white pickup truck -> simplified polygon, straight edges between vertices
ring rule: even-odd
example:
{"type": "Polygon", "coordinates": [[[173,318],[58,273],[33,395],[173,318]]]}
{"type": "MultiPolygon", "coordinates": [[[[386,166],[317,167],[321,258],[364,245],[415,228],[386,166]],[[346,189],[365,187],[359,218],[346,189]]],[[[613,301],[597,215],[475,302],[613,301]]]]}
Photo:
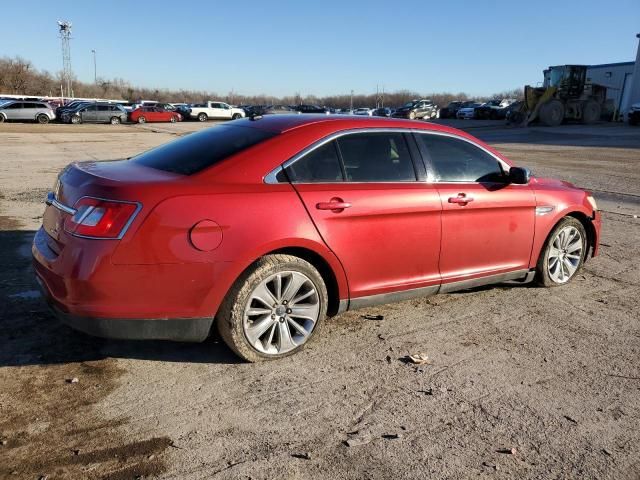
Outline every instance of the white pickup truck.
{"type": "Polygon", "coordinates": [[[202,104],[194,104],[191,108],[191,112],[190,114],[191,118],[196,119],[202,122],[212,119],[222,119],[233,120],[245,117],[246,113],[242,109],[233,107],[223,102],[213,102],[209,101],[202,104]]]}

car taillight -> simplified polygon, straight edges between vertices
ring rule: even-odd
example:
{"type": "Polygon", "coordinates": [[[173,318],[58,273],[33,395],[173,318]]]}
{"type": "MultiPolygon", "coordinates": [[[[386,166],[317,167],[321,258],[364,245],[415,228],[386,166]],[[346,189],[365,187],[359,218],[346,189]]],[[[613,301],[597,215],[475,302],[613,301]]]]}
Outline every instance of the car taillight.
{"type": "Polygon", "coordinates": [[[98,199],[90,197],[83,197],[77,201],[74,208],[77,212],[72,216],[66,218],[64,226],[65,231],[73,235],[97,238],[114,239],[120,237],[125,227],[133,217],[138,208],[138,204],[127,202],[113,201],[98,199]]]}

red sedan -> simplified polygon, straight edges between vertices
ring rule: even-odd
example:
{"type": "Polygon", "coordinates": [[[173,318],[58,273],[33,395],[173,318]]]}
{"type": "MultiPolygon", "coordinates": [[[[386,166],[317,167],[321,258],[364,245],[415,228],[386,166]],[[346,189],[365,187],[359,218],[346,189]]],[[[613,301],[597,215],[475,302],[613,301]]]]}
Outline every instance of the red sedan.
{"type": "Polygon", "coordinates": [[[485,144],[461,131],[432,124],[372,117],[280,116],[241,120],[195,133],[127,160],[71,164],[60,174],[55,191],[49,195],[41,229],[34,235],[33,252],[36,275],[52,307],[64,322],[87,333],[113,338],[203,341],[215,323],[222,337],[237,354],[250,361],[282,357],[301,350],[327,316],[361,307],[503,281],[536,282],[547,287],[569,283],[589,257],[597,255],[601,218],[591,194],[562,181],[534,177],[485,144]]]}
{"type": "Polygon", "coordinates": [[[147,106],[145,107],[140,107],[134,110],[130,114],[130,121],[139,123],[154,122],[169,122],[174,123],[182,120],[182,117],[179,113],[159,107],[147,106]]]}

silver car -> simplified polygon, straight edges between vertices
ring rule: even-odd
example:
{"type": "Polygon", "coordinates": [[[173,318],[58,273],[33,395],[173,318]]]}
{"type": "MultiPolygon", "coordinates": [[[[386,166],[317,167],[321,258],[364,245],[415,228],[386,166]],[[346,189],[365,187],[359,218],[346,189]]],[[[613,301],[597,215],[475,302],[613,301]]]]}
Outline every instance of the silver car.
{"type": "Polygon", "coordinates": [[[123,107],[119,104],[103,103],[92,103],[82,105],[77,109],[70,111],[66,111],[62,113],[61,120],[66,123],[72,123],[76,124],[83,123],[104,123],[119,124],[127,121],[127,113],[123,107]]]}
{"type": "Polygon", "coordinates": [[[55,119],[55,114],[50,105],[44,102],[36,101],[27,101],[14,100],[0,104],[0,123],[7,121],[37,121],[38,123],[45,124],[55,119]]]}

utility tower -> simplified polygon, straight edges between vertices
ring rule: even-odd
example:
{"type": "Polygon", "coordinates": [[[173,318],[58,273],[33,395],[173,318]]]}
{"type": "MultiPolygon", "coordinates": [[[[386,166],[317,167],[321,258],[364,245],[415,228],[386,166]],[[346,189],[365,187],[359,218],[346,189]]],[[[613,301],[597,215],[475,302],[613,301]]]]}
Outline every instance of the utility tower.
{"type": "Polygon", "coordinates": [[[59,31],[59,36],[61,40],[62,54],[63,65],[62,76],[63,85],[66,89],[66,97],[73,97],[72,88],[72,71],[71,62],[70,43],[72,22],[61,20],[63,21],[58,21],[59,31]]]}

